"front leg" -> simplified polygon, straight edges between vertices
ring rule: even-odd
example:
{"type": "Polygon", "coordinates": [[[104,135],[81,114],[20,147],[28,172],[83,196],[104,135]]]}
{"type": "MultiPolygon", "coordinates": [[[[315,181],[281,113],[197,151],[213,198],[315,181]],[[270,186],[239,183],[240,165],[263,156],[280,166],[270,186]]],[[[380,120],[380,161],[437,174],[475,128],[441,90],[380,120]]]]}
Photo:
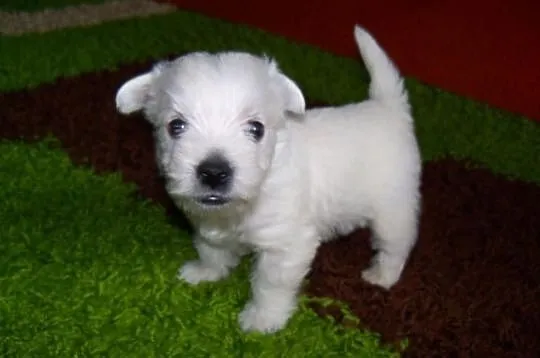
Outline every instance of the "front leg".
{"type": "MultiPolygon", "coordinates": [[[[308,239],[304,245],[298,245],[274,249],[268,249],[260,251],[257,258],[256,266],[251,278],[252,290],[252,298],[238,318],[242,329],[246,331],[257,331],[265,333],[269,333],[277,331],[284,327],[296,308],[297,304],[297,296],[303,281],[309,270],[316,253],[318,242],[317,237],[313,236],[308,239]]],[[[291,241],[298,238],[291,237],[291,241]]]]}
{"type": "Polygon", "coordinates": [[[191,284],[197,284],[201,282],[208,282],[217,281],[227,276],[232,268],[236,267],[240,261],[241,252],[238,247],[232,245],[228,246],[224,244],[214,244],[209,242],[199,235],[194,239],[194,245],[199,255],[199,259],[186,262],[180,269],[178,273],[178,278],[191,284]]]}

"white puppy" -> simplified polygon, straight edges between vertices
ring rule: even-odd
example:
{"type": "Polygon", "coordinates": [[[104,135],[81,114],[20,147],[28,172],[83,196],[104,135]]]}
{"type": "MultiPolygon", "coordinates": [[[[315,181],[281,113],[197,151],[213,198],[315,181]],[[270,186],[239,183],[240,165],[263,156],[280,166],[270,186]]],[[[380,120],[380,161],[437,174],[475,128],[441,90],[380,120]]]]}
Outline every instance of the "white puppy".
{"type": "Polygon", "coordinates": [[[370,267],[363,271],[364,280],[387,289],[398,281],[411,249],[416,241],[420,199],[419,186],[421,163],[407,96],[402,79],[393,64],[369,33],[357,26],[355,30],[356,40],[371,77],[370,98],[364,102],[333,108],[306,110],[303,94],[296,84],[279,70],[275,62],[266,58],[238,52],[188,54],[173,61],[160,63],[151,71],[129,80],[118,91],[116,101],[118,110],[124,114],[143,110],[147,119],[155,126],[158,163],[166,179],[168,192],[198,230],[194,242],[200,259],[183,264],[178,277],[192,284],[222,279],[238,264],[241,256],[249,252],[257,254],[252,277],[252,298],[238,318],[243,329],[270,332],[281,329],[294,311],[298,292],[321,242],[369,224],[373,232],[372,246],[378,251],[370,267]]]}

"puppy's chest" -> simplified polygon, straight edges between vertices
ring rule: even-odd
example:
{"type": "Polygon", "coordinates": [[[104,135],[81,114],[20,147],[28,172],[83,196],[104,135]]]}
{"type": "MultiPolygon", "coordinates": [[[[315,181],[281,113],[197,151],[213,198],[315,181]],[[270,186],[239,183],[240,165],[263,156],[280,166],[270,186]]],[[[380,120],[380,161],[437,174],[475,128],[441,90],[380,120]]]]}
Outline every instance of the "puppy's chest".
{"type": "Polygon", "coordinates": [[[209,241],[218,244],[224,244],[238,241],[240,231],[236,225],[226,226],[220,226],[204,225],[199,227],[199,234],[209,241]]]}
{"type": "Polygon", "coordinates": [[[199,234],[208,241],[216,244],[225,245],[235,245],[239,244],[245,246],[253,246],[259,235],[260,231],[267,231],[275,226],[275,222],[280,222],[279,217],[274,214],[270,215],[269,213],[256,211],[237,217],[229,217],[225,220],[203,220],[199,221],[197,226],[199,234]]]}
{"type": "Polygon", "coordinates": [[[198,229],[199,234],[206,240],[215,244],[224,245],[251,245],[251,236],[252,228],[244,222],[236,222],[234,223],[228,223],[228,225],[210,225],[207,223],[199,226],[198,229]]]}

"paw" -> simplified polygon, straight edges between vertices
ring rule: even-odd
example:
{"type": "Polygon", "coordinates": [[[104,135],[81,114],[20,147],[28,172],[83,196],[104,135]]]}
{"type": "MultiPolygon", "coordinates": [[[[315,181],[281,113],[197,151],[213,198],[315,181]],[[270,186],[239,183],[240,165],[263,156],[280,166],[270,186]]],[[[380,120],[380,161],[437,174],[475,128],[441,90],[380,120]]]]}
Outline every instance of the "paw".
{"type": "Polygon", "coordinates": [[[255,331],[263,333],[272,333],[281,330],[286,324],[291,315],[291,311],[278,311],[261,307],[251,302],[249,302],[239,316],[239,321],[241,328],[245,331],[255,331]]]}
{"type": "Polygon", "coordinates": [[[178,272],[178,278],[188,283],[195,285],[202,282],[212,282],[217,281],[225,277],[229,272],[225,269],[219,269],[211,267],[205,265],[200,261],[196,260],[194,261],[190,261],[186,263],[182,266],[178,272]]]}
{"type": "Polygon", "coordinates": [[[395,273],[385,269],[380,263],[375,263],[370,267],[362,271],[362,278],[369,283],[373,285],[381,287],[387,290],[391,288],[399,279],[399,275],[396,275],[395,273]]]}

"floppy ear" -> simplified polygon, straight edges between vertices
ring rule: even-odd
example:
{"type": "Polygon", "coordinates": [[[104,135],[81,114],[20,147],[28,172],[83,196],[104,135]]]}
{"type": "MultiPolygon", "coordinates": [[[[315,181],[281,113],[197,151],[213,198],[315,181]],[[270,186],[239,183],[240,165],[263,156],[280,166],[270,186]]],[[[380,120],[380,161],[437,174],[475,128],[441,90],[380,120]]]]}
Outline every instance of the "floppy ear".
{"type": "Polygon", "coordinates": [[[145,74],[135,77],[123,84],[118,91],[116,95],[116,106],[118,111],[123,114],[129,114],[140,110],[144,108],[149,92],[154,75],[150,72],[145,74]]]}
{"type": "Polygon", "coordinates": [[[296,115],[303,115],[305,112],[305,106],[306,108],[305,100],[303,94],[297,84],[289,78],[283,74],[279,72],[278,78],[281,83],[283,89],[283,93],[285,97],[285,109],[290,112],[296,115]]]}
{"type": "Polygon", "coordinates": [[[303,115],[305,112],[305,100],[302,92],[296,83],[289,78],[281,72],[275,60],[269,58],[264,56],[269,63],[269,68],[271,76],[274,77],[277,83],[280,93],[283,97],[285,105],[285,110],[294,114],[299,115],[303,115]]]}

